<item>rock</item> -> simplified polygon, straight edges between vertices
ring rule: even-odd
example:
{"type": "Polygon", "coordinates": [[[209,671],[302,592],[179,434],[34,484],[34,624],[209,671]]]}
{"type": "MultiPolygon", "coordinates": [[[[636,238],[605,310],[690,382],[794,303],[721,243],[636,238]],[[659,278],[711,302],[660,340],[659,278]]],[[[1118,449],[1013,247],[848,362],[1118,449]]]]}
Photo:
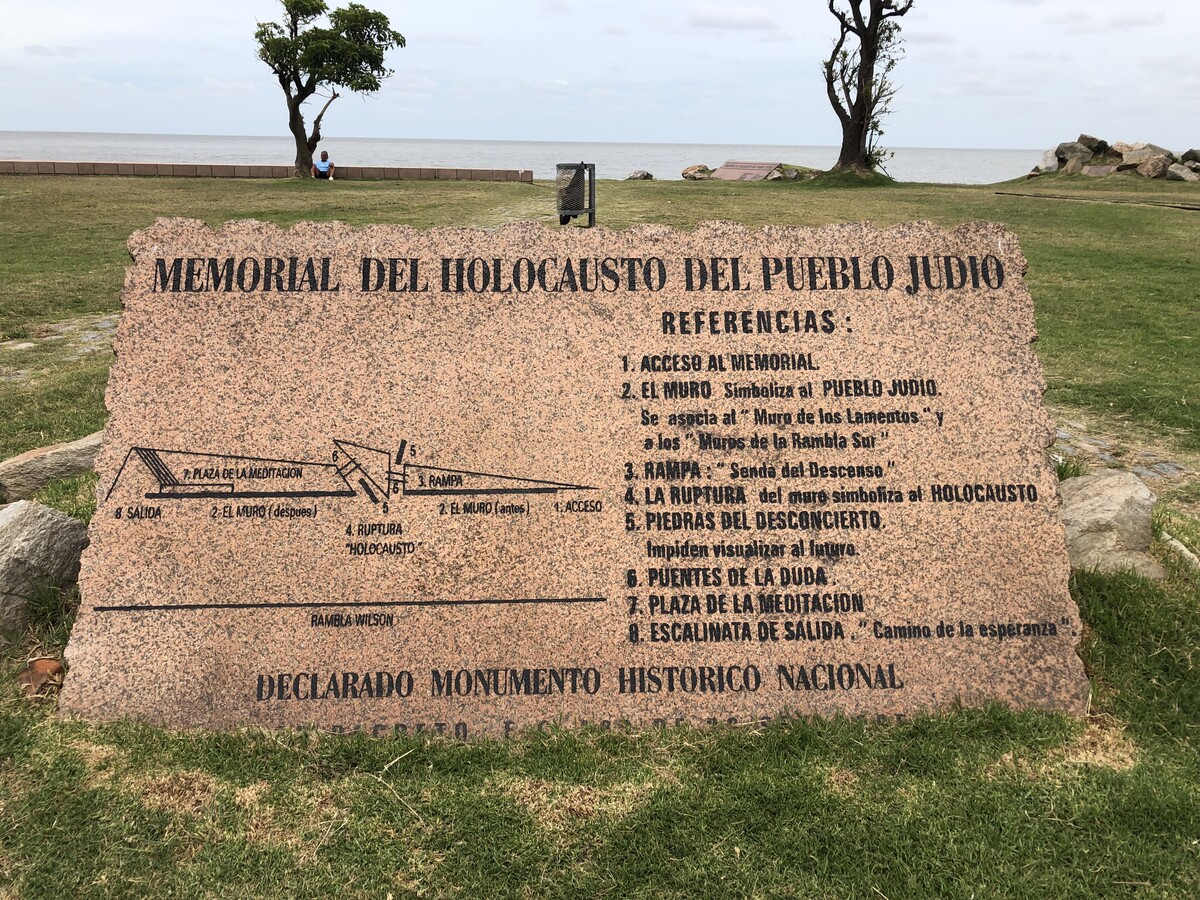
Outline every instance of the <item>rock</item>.
{"type": "Polygon", "coordinates": [[[1195,182],[1200,181],[1200,175],[1187,166],[1177,163],[1169,166],[1165,175],[1166,180],[1174,181],[1195,182]]]}
{"type": "Polygon", "coordinates": [[[1063,171],[1067,175],[1071,175],[1080,174],[1084,166],[1084,160],[1082,157],[1074,156],[1067,159],[1063,171]]]}
{"type": "Polygon", "coordinates": [[[1026,176],[1026,181],[1034,178],[1039,177],[1043,174],[1042,170],[1038,167],[1034,167],[1026,176]]]}
{"type": "Polygon", "coordinates": [[[1123,154],[1134,149],[1134,145],[1120,141],[1112,143],[1111,150],[1119,154],[1123,154]]]}
{"type": "Polygon", "coordinates": [[[1110,147],[1107,142],[1087,134],[1080,134],[1076,142],[1086,147],[1095,155],[1104,155],[1109,151],[1110,147]]]}
{"type": "Polygon", "coordinates": [[[1138,174],[1144,177],[1153,179],[1164,178],[1172,164],[1171,158],[1167,156],[1157,155],[1142,163],[1137,168],[1138,174]]]}
{"type": "Polygon", "coordinates": [[[1154,495],[1136,476],[1128,472],[1107,469],[1059,482],[1063,504],[1059,515],[1065,527],[1068,555],[1073,568],[1112,572],[1130,568],[1149,578],[1162,579],[1168,573],[1147,553],[1152,535],[1151,524],[1154,495]]]}
{"type": "Polygon", "coordinates": [[[1058,170],[1059,164],[1055,150],[1047,150],[1044,154],[1040,165],[1033,171],[1041,173],[1052,173],[1058,170]]]}
{"type": "Polygon", "coordinates": [[[1139,165],[1152,159],[1157,156],[1166,156],[1170,161],[1175,162],[1174,154],[1169,150],[1156,145],[1139,143],[1131,146],[1133,147],[1122,154],[1122,160],[1124,164],[1135,164],[1139,165]]]}
{"type": "Polygon", "coordinates": [[[1056,158],[1060,164],[1065,166],[1069,164],[1071,160],[1078,159],[1081,165],[1093,156],[1093,152],[1083,144],[1076,142],[1065,142],[1058,145],[1055,151],[1056,158]]]}
{"type": "Polygon", "coordinates": [[[1186,163],[1196,163],[1200,164],[1200,150],[1196,149],[1190,149],[1181,156],[1181,162],[1186,163]]]}
{"type": "Polygon", "coordinates": [[[711,178],[713,170],[703,164],[697,164],[685,168],[682,172],[682,178],[688,180],[706,180],[711,178]]]}
{"type": "Polygon", "coordinates": [[[27,599],[37,591],[46,587],[66,589],[75,583],[79,570],[81,553],[88,543],[87,527],[75,519],[33,501],[22,500],[0,508],[0,629],[21,630],[27,625],[27,599]]]}
{"type": "Polygon", "coordinates": [[[627,176],[625,180],[653,180],[653,175],[647,171],[643,170],[636,170],[627,176]]]}
{"type": "Polygon", "coordinates": [[[73,442],[58,444],[30,451],[0,463],[0,502],[8,502],[30,498],[52,480],[73,477],[91,471],[101,442],[102,431],[73,442]]]}
{"type": "Polygon", "coordinates": [[[1118,167],[1114,165],[1106,165],[1102,166],[1083,166],[1080,173],[1087,176],[1099,177],[1111,175],[1117,172],[1118,167]]]}
{"type": "Polygon", "coordinates": [[[1191,171],[1196,172],[1200,172],[1200,161],[1189,161],[1184,163],[1191,171]]]}

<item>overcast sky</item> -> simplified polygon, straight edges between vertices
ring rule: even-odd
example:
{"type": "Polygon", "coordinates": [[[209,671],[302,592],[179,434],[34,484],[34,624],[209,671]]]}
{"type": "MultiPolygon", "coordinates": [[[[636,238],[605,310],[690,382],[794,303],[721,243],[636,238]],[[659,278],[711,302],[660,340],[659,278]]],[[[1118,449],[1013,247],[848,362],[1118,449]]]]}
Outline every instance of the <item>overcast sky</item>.
{"type": "MultiPolygon", "coordinates": [[[[724,3],[681,0],[454,0],[433,2],[362,1],[386,13],[409,44],[388,57],[395,74],[374,97],[343,96],[325,116],[325,136],[825,145],[841,140],[818,68],[836,33],[824,0],[768,0],[724,3]]],[[[885,144],[912,147],[1044,148],[1086,132],[1111,140],[1150,141],[1181,151],[1200,144],[1200,22],[1190,2],[1165,4],[1116,0],[918,0],[902,23],[908,54],[895,73],[901,89],[886,128],[885,144]]],[[[188,4],[146,0],[4,0],[0,7],[0,129],[254,135],[287,134],[282,91],[253,48],[254,23],[280,18],[276,0],[211,0],[188,4]]]]}

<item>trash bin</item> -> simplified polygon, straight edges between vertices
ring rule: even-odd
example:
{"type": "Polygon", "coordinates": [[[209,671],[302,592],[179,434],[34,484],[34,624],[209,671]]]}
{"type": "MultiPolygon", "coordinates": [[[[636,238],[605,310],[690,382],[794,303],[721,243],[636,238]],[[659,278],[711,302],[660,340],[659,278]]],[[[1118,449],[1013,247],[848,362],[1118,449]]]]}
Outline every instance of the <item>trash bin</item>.
{"type": "Polygon", "coordinates": [[[560,225],[565,225],[578,216],[588,214],[588,227],[595,226],[595,164],[580,163],[556,164],[556,198],[560,225]]]}

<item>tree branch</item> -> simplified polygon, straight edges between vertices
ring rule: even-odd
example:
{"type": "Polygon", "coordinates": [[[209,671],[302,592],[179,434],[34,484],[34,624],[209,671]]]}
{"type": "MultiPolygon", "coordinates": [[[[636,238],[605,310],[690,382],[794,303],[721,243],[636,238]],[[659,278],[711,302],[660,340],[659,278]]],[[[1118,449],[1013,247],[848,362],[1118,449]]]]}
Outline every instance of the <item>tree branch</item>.
{"type": "MultiPolygon", "coordinates": [[[[837,94],[837,85],[842,88],[843,94],[847,94],[844,75],[844,68],[836,65],[842,54],[848,32],[844,22],[840,34],[829,57],[824,64],[827,93],[830,101],[840,121],[844,123],[849,120],[849,101],[844,106],[837,94]]],[[[829,0],[832,11],[834,0],[829,0]]]]}
{"type": "Polygon", "coordinates": [[[902,7],[896,7],[894,2],[887,1],[883,5],[883,10],[881,18],[903,17],[912,7],[915,0],[907,0],[902,7]]]}
{"type": "MultiPolygon", "coordinates": [[[[861,4],[862,0],[848,0],[853,17],[857,27],[854,31],[860,38],[864,36],[868,29],[868,22],[862,17],[861,4]]],[[[871,0],[872,7],[874,7],[875,0],[871,0]]]]}
{"type": "Polygon", "coordinates": [[[836,0],[828,0],[828,6],[829,10],[839,21],[843,29],[842,40],[844,41],[846,32],[853,32],[855,29],[851,22],[846,18],[844,13],[835,6],[836,0]]]}
{"type": "Polygon", "coordinates": [[[334,89],[330,96],[314,119],[312,125],[311,135],[309,139],[309,143],[310,149],[315,149],[321,138],[320,130],[322,118],[331,103],[341,95],[334,89]]]}

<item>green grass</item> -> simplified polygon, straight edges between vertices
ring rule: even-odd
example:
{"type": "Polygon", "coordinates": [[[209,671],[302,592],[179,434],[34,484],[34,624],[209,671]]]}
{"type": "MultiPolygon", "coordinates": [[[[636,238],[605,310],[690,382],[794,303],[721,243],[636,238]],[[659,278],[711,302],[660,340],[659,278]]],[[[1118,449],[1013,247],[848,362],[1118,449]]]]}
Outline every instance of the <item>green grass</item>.
{"type": "MultiPolygon", "coordinates": [[[[1161,586],[1130,576],[1075,575],[1071,587],[1086,626],[1081,651],[1094,687],[1089,720],[1000,708],[950,711],[897,725],[871,726],[847,720],[798,722],[761,728],[672,729],[639,735],[552,731],[509,744],[264,732],[171,732],[127,723],[95,726],[54,718],[52,702],[25,700],[14,677],[27,656],[61,651],[78,597],[50,591],[33,599],[34,626],[7,646],[0,686],[0,898],[119,897],[803,897],[807,898],[1178,897],[1200,896],[1200,576],[1165,556],[1172,577],[1161,586]]],[[[1084,422],[1184,455],[1199,453],[1195,213],[1147,205],[1116,205],[996,196],[994,187],[855,185],[820,177],[804,184],[602,182],[599,221],[611,227],[659,221],[686,227],[707,219],[806,225],[866,219],[885,225],[920,218],[950,227],[975,219],[1001,220],[1021,236],[1052,402],[1084,422]]],[[[0,351],[0,454],[88,434],[104,423],[103,388],[111,356],[94,337],[117,308],[128,234],[164,214],[209,221],[252,217],[287,225],[303,219],[493,226],[516,219],[554,220],[552,189],[546,184],[227,182],[154,179],[0,178],[0,328],[10,341],[0,351]]],[[[1121,179],[1042,179],[999,188],[1155,203],[1200,199],[1194,187],[1121,179]]],[[[1159,523],[1195,548],[1200,535],[1195,480],[1171,487],[1159,523]]],[[[94,508],[94,478],[49,486],[38,498],[86,521],[94,508]]]]}
{"type": "Polygon", "coordinates": [[[1200,631],[1196,583],[1170,582],[1165,590],[1136,578],[1079,575],[1071,586],[1090,628],[1083,647],[1099,710],[1089,721],[1007,709],[963,710],[878,728],[847,720],[800,722],[757,729],[667,730],[640,735],[551,731],[508,745],[247,731],[229,734],[166,731],[130,724],[96,726],[53,720],[47,710],[8,695],[0,708],[0,870],[21,897],[376,897],[393,896],[905,897],[1188,897],[1200,892],[1200,631]]]}

